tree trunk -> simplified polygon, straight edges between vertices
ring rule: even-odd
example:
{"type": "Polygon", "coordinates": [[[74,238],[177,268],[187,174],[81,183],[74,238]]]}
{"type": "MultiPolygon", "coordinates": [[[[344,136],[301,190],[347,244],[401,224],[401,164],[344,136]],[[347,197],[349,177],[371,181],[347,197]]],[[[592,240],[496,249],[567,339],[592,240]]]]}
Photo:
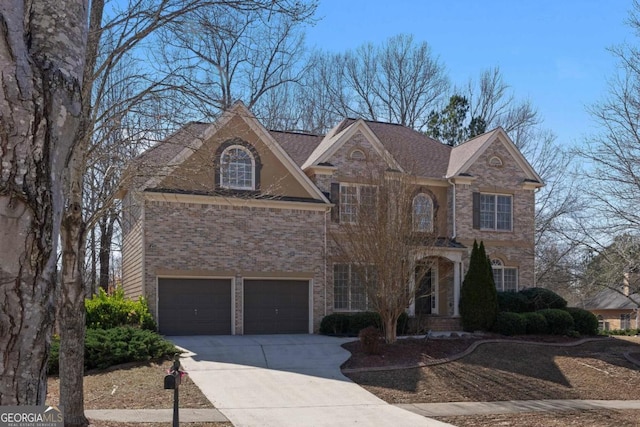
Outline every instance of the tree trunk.
{"type": "Polygon", "coordinates": [[[61,234],[63,246],[62,263],[62,291],[60,295],[59,310],[60,340],[59,365],[60,369],[60,404],[64,408],[65,426],[85,426],[89,424],[84,414],[83,377],[84,369],[85,312],[84,302],[86,293],[83,278],[83,265],[86,235],[81,208],[79,204],[73,204],[66,210],[62,223],[61,234]]]}
{"type": "Polygon", "coordinates": [[[110,265],[111,247],[114,229],[114,224],[117,218],[117,214],[113,208],[111,208],[100,221],[100,229],[101,233],[100,237],[99,260],[100,265],[99,286],[105,291],[109,291],[110,265]]]}
{"type": "Polygon", "coordinates": [[[89,279],[89,285],[88,294],[91,296],[97,293],[96,283],[97,285],[97,269],[96,244],[96,232],[95,227],[92,227],[90,233],[90,251],[91,267],[89,279]]]}
{"type": "Polygon", "coordinates": [[[0,5],[0,156],[0,275],[0,357],[2,364],[0,383],[0,405],[44,405],[46,394],[46,369],[54,317],[57,242],[60,231],[61,213],[64,206],[62,178],[66,162],[71,153],[81,110],[80,99],[86,42],[86,0],[42,0],[38,2],[25,2],[21,0],[1,0],[0,5]]]}
{"type": "Polygon", "coordinates": [[[397,323],[399,316],[394,314],[388,313],[381,314],[383,324],[385,339],[385,343],[393,343],[397,340],[396,329],[397,323]]]}

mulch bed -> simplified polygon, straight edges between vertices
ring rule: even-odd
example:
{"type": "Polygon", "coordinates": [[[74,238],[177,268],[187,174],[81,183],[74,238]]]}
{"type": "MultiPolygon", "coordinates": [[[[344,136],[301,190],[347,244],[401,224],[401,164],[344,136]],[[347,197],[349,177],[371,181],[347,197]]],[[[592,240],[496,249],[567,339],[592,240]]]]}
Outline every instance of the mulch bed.
{"type": "Polygon", "coordinates": [[[393,344],[381,343],[378,354],[367,354],[359,341],[348,342],[342,346],[353,355],[340,368],[345,369],[377,368],[403,366],[415,366],[419,364],[427,364],[460,354],[476,342],[491,339],[506,339],[510,341],[525,341],[545,343],[570,343],[579,341],[581,339],[563,336],[543,335],[531,335],[507,337],[495,334],[474,334],[470,335],[455,336],[448,338],[405,338],[399,339],[393,344]]]}

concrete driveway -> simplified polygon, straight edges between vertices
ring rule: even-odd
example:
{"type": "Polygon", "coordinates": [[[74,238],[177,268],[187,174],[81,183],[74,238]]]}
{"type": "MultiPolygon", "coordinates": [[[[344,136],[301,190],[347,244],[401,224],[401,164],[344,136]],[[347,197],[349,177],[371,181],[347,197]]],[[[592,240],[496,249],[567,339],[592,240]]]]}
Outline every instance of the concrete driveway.
{"type": "Polygon", "coordinates": [[[442,423],[388,404],[362,388],[341,374],[339,366],[350,357],[348,352],[339,346],[348,340],[316,335],[264,335],[260,336],[208,336],[168,337],[178,346],[188,351],[182,365],[205,395],[236,427],[253,426],[291,427],[312,426],[395,426],[449,426],[442,423]]]}

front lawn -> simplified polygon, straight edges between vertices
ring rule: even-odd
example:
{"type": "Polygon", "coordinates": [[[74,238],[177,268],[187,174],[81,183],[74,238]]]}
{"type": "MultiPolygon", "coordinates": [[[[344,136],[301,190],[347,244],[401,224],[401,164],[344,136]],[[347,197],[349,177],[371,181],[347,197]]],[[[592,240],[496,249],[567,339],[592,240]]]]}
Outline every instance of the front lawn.
{"type": "MultiPolygon", "coordinates": [[[[470,401],[491,401],[545,399],[637,399],[637,392],[640,388],[640,368],[623,357],[625,352],[637,355],[640,351],[640,338],[604,338],[598,341],[585,343],[574,347],[546,346],[518,343],[496,343],[481,345],[470,355],[453,362],[428,367],[377,372],[366,372],[347,374],[351,379],[386,401],[392,403],[424,403],[470,401]]],[[[428,354],[428,340],[423,346],[428,354]]],[[[404,345],[400,340],[398,346],[404,345]]]]}

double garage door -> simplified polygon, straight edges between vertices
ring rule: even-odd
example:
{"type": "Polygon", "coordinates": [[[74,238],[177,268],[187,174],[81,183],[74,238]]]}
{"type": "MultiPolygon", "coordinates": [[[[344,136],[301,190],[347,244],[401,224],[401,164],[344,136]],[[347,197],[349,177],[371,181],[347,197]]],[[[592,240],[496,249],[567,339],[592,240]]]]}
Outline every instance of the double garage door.
{"type": "MultiPolygon", "coordinates": [[[[158,315],[160,333],[167,335],[223,335],[232,333],[232,323],[235,317],[232,294],[232,284],[230,279],[192,279],[160,278],[158,284],[158,315]]],[[[309,333],[309,282],[298,280],[246,280],[244,282],[244,302],[243,306],[244,334],[309,333]]]]}

